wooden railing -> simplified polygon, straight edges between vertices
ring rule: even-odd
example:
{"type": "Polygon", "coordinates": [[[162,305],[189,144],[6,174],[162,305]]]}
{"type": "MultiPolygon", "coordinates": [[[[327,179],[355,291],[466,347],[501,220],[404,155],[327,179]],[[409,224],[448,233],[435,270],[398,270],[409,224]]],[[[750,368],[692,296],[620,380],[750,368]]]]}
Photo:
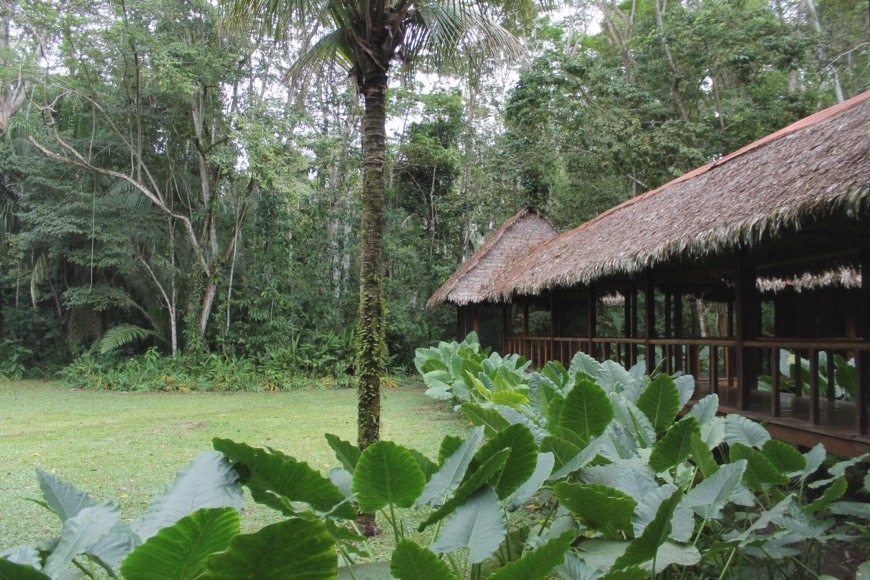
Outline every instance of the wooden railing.
{"type": "Polygon", "coordinates": [[[553,360],[559,361],[567,368],[576,353],[583,352],[600,360],[612,359],[627,367],[637,363],[640,357],[646,359],[648,349],[654,352],[654,365],[662,371],[671,374],[680,372],[694,376],[696,380],[695,399],[714,393],[719,396],[721,407],[740,412],[750,412],[770,417],[795,419],[811,425],[863,434],[868,432],[867,402],[864,395],[870,386],[858,383],[851,393],[837,391],[834,365],[829,363],[821,374],[820,353],[825,353],[826,361],[833,361],[835,355],[855,361],[854,376],[861,378],[859,353],[870,352],[870,343],[858,340],[824,339],[760,339],[743,341],[745,352],[755,353],[757,375],[762,378],[743,388],[739,385],[737,367],[737,340],[729,337],[695,338],[632,338],[616,337],[572,338],[531,336],[507,338],[506,351],[519,354],[531,361],[534,368],[553,360]],[[800,370],[794,379],[779,372],[780,353],[787,349],[795,359],[795,368],[800,370]],[[808,370],[802,370],[802,361],[808,361],[808,370]]]}

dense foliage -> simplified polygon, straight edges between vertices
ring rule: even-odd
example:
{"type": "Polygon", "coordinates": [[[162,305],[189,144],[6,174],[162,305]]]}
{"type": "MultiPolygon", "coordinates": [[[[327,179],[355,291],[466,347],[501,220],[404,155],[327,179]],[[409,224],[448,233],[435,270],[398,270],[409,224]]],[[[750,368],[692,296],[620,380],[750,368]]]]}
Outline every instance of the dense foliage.
{"type": "Polygon", "coordinates": [[[644,578],[653,574],[732,577],[817,577],[823,551],[865,539],[870,518],[866,503],[848,502],[846,472],[862,459],[834,463],[820,445],[805,453],[772,439],[762,427],[740,416],[716,417],[716,397],[706,397],[679,416],[694,387],[690,377],[644,377],[640,371],[577,356],[568,370],[553,362],[539,372],[528,372],[516,357],[504,359],[481,351],[473,335],[465,341],[417,351],[417,360],[434,396],[461,399],[461,409],[476,426],[465,438],[447,436],[436,459],[386,440],[364,450],[333,435],[325,435],[339,465],[324,476],[305,463],[274,449],[255,448],[225,439],[214,439],[215,453],[204,453],[182,472],[164,496],[154,500],[144,516],[129,523],[119,521],[115,505],[95,501],[82,492],[44,472],[38,473],[46,504],[65,522],[59,539],[0,551],[0,571],[27,577],[59,577],[70,564],[86,570],[89,562],[128,578],[148,578],[157,573],[173,578],[268,577],[523,578],[543,578],[555,571],[568,578],[644,578]],[[380,514],[395,543],[389,561],[372,561],[363,537],[352,528],[357,509],[380,514]],[[247,487],[254,501],[275,509],[283,519],[252,533],[239,533],[240,485],[247,487]]]}
{"type": "MultiPolygon", "coordinates": [[[[265,41],[262,35],[228,34],[216,3],[204,1],[1,0],[0,55],[0,376],[49,373],[84,353],[120,360],[150,349],[175,356],[213,353],[258,364],[279,352],[322,352],[354,324],[359,286],[361,110],[353,87],[331,68],[313,69],[305,79],[285,84],[291,63],[309,43],[308,30],[288,30],[284,42],[265,41]]],[[[608,207],[741,146],[792,121],[868,88],[867,10],[859,0],[802,0],[664,3],[659,0],[629,0],[623,3],[567,2],[531,27],[515,29],[526,36],[530,55],[520,67],[507,71],[471,54],[449,74],[420,84],[396,77],[389,90],[384,241],[387,355],[391,366],[412,367],[414,346],[444,339],[453,330],[450,309],[423,310],[426,299],[495,226],[525,205],[538,206],[561,228],[578,224],[608,207]]],[[[352,359],[352,348],[338,357],[352,359]]]]}

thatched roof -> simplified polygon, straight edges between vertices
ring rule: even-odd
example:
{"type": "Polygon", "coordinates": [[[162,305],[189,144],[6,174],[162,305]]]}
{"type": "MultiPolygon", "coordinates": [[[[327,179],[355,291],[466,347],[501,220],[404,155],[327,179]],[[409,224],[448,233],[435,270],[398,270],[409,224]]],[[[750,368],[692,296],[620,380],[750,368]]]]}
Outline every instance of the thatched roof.
{"type": "Polygon", "coordinates": [[[635,274],[672,259],[695,259],[753,245],[787,230],[798,230],[817,220],[844,211],[854,215],[866,215],[870,207],[870,91],[804,119],[716,161],[613,208],[577,228],[541,244],[501,275],[487,297],[491,300],[509,299],[512,294],[535,294],[547,288],[589,283],[603,277],[635,274]]]}
{"type": "Polygon", "coordinates": [[[537,245],[557,235],[558,231],[541,215],[534,209],[527,208],[522,210],[502,224],[471,257],[466,260],[446,283],[434,293],[427,303],[428,308],[445,301],[460,305],[483,302],[499,275],[509,269],[511,265],[537,245]]]}

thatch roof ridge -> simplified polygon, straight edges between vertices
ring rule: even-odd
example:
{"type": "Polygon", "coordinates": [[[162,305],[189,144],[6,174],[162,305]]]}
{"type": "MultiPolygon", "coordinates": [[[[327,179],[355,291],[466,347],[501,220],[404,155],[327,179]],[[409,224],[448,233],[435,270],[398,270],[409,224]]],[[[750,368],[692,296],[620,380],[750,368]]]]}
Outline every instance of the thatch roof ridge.
{"type": "MultiPolygon", "coordinates": [[[[426,304],[428,309],[446,300],[460,305],[483,301],[489,288],[482,287],[466,289],[463,293],[458,292],[463,284],[468,281],[470,273],[491,256],[493,251],[499,243],[515,234],[519,236],[526,233],[526,237],[518,237],[516,241],[520,243],[520,247],[515,248],[502,258],[517,259],[544,241],[559,233],[542,214],[533,208],[524,208],[507,220],[489,236],[476,252],[462,263],[454,273],[431,297],[426,304]],[[523,229],[523,224],[528,224],[531,218],[540,223],[534,232],[514,232],[519,228],[523,229]]],[[[498,271],[505,271],[510,264],[498,264],[498,271]]],[[[489,276],[490,284],[495,282],[495,276],[489,276]]]]}
{"type": "Polygon", "coordinates": [[[662,186],[616,206],[578,227],[539,245],[503,275],[487,297],[491,300],[508,299],[512,293],[535,293],[549,287],[587,283],[604,275],[631,274],[678,254],[692,258],[737,243],[753,243],[764,235],[774,233],[786,227],[797,227],[811,212],[830,212],[840,208],[855,208],[867,203],[870,190],[870,168],[868,162],[867,120],[870,116],[869,91],[847,101],[803,119],[722,158],[686,174],[662,186]],[[738,206],[736,211],[716,197],[723,193],[738,206]],[[852,131],[853,142],[838,134],[842,131],[852,131]],[[852,174],[836,177],[843,167],[852,169],[852,174]],[[810,153],[817,149],[822,152],[818,164],[810,153]],[[715,187],[717,195],[704,195],[715,187]],[[824,167],[826,160],[837,167],[824,167]],[[614,235],[616,228],[624,233],[614,235]],[[814,165],[811,169],[800,163],[814,165]]]}

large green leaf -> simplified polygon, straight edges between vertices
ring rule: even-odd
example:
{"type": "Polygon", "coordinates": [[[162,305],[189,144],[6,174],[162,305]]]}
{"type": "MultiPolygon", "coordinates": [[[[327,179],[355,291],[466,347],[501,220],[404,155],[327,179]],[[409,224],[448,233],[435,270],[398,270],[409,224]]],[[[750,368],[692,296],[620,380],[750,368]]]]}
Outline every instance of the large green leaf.
{"type": "Polygon", "coordinates": [[[575,432],[587,442],[603,433],[613,418],[613,409],[607,395],[602,388],[590,380],[578,378],[574,387],[567,395],[561,409],[558,426],[575,432]]]}
{"type": "Polygon", "coordinates": [[[470,497],[479,489],[496,473],[501,470],[507,460],[509,453],[509,449],[502,449],[481,466],[462,482],[452,498],[447,501],[418,526],[418,531],[422,532],[425,528],[450,514],[470,497]]]}
{"type": "Polygon", "coordinates": [[[173,524],[182,518],[199,509],[210,508],[231,507],[241,510],[244,503],[237,476],[232,467],[218,452],[208,451],[196,456],[187,467],[178,472],[175,480],[163,495],[155,498],[149,506],[144,515],[131,523],[132,530],[144,541],[151,537],[161,529],[173,524]]]}
{"type": "Polygon", "coordinates": [[[805,507],[808,512],[822,511],[828,508],[830,503],[844,496],[848,488],[848,484],[845,476],[840,476],[834,480],[833,484],[826,488],[821,496],[805,507]]]}
{"type": "Polygon", "coordinates": [[[409,451],[414,458],[424,475],[424,479],[427,483],[433,475],[438,471],[439,467],[437,464],[420,452],[410,448],[409,451]]]}
{"type": "Polygon", "coordinates": [[[206,561],[206,573],[200,577],[204,580],[214,579],[225,580],[283,580],[333,578],[337,573],[337,559],[333,540],[323,522],[314,520],[290,519],[265,527],[253,534],[235,536],[226,551],[208,557],[206,561]]]}
{"type": "Polygon", "coordinates": [[[747,463],[744,459],[722,466],[713,474],[689,491],[686,495],[686,505],[694,509],[698,514],[706,519],[717,519],[721,517],[721,510],[728,502],[740,483],[746,468],[747,463]]]}
{"type": "Polygon", "coordinates": [[[612,360],[606,360],[601,363],[601,368],[598,377],[598,383],[603,390],[608,393],[617,391],[617,385],[624,387],[631,387],[635,381],[631,373],[618,363],[612,360]]]}
{"type": "Polygon", "coordinates": [[[329,446],[333,449],[338,460],[347,471],[352,474],[362,453],[358,447],[347,441],[343,440],[334,434],[326,433],[325,437],[329,446]]]}
{"type": "Polygon", "coordinates": [[[72,561],[74,557],[87,552],[120,521],[120,509],[110,502],[104,502],[97,505],[83,508],[75,515],[67,519],[64,523],[59,542],[47,559],[42,571],[52,577],[58,576],[72,561]]]}
{"type": "Polygon", "coordinates": [[[785,474],[789,474],[803,471],[807,465],[806,459],[796,448],[789,444],[775,439],[769,439],[762,447],[761,452],[775,467],[785,474]]]}
{"type": "Polygon", "coordinates": [[[749,419],[737,414],[728,414],[725,419],[725,424],[726,442],[730,445],[740,443],[751,447],[760,448],[771,438],[769,433],[759,424],[749,419]]]}
{"type": "Polygon", "coordinates": [[[616,570],[642,564],[655,558],[659,548],[667,541],[672,529],[671,521],[675,510],[683,496],[680,490],[676,490],[671,497],[663,501],[657,510],[655,518],[646,526],[642,534],[628,545],[624,554],[617,559],[613,566],[616,570]]]}
{"type": "Polygon", "coordinates": [[[679,393],[674,381],[670,376],[662,374],[654,379],[638,398],[635,405],[647,416],[658,434],[665,432],[674,421],[681,407],[679,393]]]}
{"type": "Polygon", "coordinates": [[[506,498],[519,488],[534,472],[537,462],[538,448],[529,429],[523,425],[515,424],[498,433],[478,450],[471,463],[471,470],[475,470],[497,453],[503,449],[509,449],[509,456],[504,466],[487,481],[488,485],[493,488],[500,500],[506,498]]]}
{"type": "Polygon", "coordinates": [[[568,372],[572,377],[578,373],[584,373],[592,377],[599,377],[601,370],[601,364],[597,360],[581,351],[578,351],[573,358],[568,369],[568,372]]]}
{"type": "Polygon", "coordinates": [[[567,440],[558,437],[548,436],[541,441],[540,451],[552,453],[554,457],[554,470],[560,469],[581,451],[579,447],[567,440]]]}
{"type": "Polygon", "coordinates": [[[713,420],[716,416],[719,405],[719,399],[717,394],[710,394],[697,401],[692,407],[687,415],[693,416],[698,420],[699,424],[703,426],[713,420]]]}
{"type": "Polygon", "coordinates": [[[393,577],[399,580],[453,580],[457,577],[452,574],[448,565],[431,551],[418,545],[410,540],[402,540],[396,547],[392,555],[390,569],[393,577]]]}
{"type": "Polygon", "coordinates": [[[542,452],[537,455],[536,466],[534,471],[530,478],[523,483],[509,498],[507,504],[508,511],[514,511],[518,509],[530,498],[536,493],[549,477],[552,472],[554,465],[554,457],[552,453],[546,452],[542,452]]]}
{"type": "Polygon", "coordinates": [[[449,553],[464,547],[469,547],[469,561],[475,564],[483,561],[497,550],[507,533],[507,523],[498,496],[491,488],[486,487],[477,491],[462,505],[458,507],[442,529],[438,537],[431,547],[432,551],[439,553],[449,553]]]}
{"type": "Polygon", "coordinates": [[[553,539],[533,551],[525,553],[521,559],[509,563],[490,576],[488,580],[526,580],[541,579],[549,577],[554,568],[562,564],[574,538],[574,532],[568,531],[553,539]]]}
{"type": "Polygon", "coordinates": [[[226,507],[199,510],[181,519],[172,526],[164,528],[133,551],[123,562],[121,572],[125,579],[129,580],[161,578],[184,580],[195,578],[205,570],[205,560],[210,555],[227,549],[231,541],[240,532],[239,515],[237,509],[226,507]]]}
{"type": "Polygon", "coordinates": [[[599,453],[608,439],[605,437],[596,437],[588,445],[563,465],[552,472],[548,480],[552,481],[556,481],[569,476],[590,463],[598,457],[599,453]]]}
{"type": "Polygon", "coordinates": [[[626,494],[614,488],[597,484],[580,484],[561,482],[555,486],[554,493],[561,503],[581,520],[587,527],[606,532],[608,536],[615,538],[620,537],[620,533],[631,533],[632,527],[631,521],[634,510],[637,504],[635,500],[626,494]]]}
{"type": "Polygon", "coordinates": [[[389,505],[406,508],[412,506],[422,492],[426,483],[422,469],[408,450],[390,441],[379,441],[369,446],[362,454],[353,475],[353,491],[360,509],[364,512],[372,513],[389,505]]]}
{"type": "Polygon", "coordinates": [[[0,577],[4,580],[46,580],[50,577],[28,565],[16,563],[10,561],[4,558],[0,558],[0,577]]]}
{"type": "Polygon", "coordinates": [[[649,419],[635,404],[618,394],[611,394],[610,398],[614,412],[614,421],[624,427],[627,432],[633,436],[638,445],[643,448],[652,447],[656,441],[656,431],[649,419]]]}
{"type": "Polygon", "coordinates": [[[691,443],[693,435],[700,437],[700,427],[697,420],[693,417],[686,417],[684,420],[674,423],[664,436],[656,444],[650,456],[649,463],[658,473],[675,466],[686,459],[691,451],[691,443]]]}
{"type": "Polygon", "coordinates": [[[786,474],[781,471],[766,457],[758,451],[741,443],[733,443],[729,451],[729,458],[732,463],[741,459],[747,460],[747,466],[744,476],[744,480],[749,487],[755,491],[762,491],[767,484],[783,485],[788,483],[789,479],[786,474]]]}
{"type": "Polygon", "coordinates": [[[692,459],[696,466],[700,469],[702,474],[706,478],[711,476],[718,471],[719,466],[714,457],[711,450],[699,435],[692,434],[690,443],[692,459]]]}
{"type": "Polygon", "coordinates": [[[471,423],[477,426],[484,426],[486,437],[492,437],[500,431],[507,428],[510,424],[502,415],[493,409],[485,408],[474,402],[466,402],[461,405],[461,409],[471,423]]]}
{"type": "Polygon", "coordinates": [[[276,509],[287,515],[292,515],[296,512],[288,502],[303,502],[322,512],[328,512],[337,517],[348,519],[355,519],[356,512],[338,488],[328,479],[312,468],[306,463],[298,461],[277,451],[251,447],[243,443],[237,443],[230,440],[216,438],[212,440],[215,449],[223,453],[233,465],[243,484],[249,488],[255,501],[276,509]]]}
{"type": "Polygon", "coordinates": [[[46,506],[57,514],[63,522],[79,513],[80,509],[96,506],[98,502],[89,497],[86,493],[78,489],[72,484],[62,480],[50,473],[37,468],[36,473],[37,479],[46,502],[46,506]]]}
{"type": "Polygon", "coordinates": [[[472,431],[464,441],[443,462],[440,468],[427,482],[417,502],[418,507],[427,504],[440,505],[459,487],[483,437],[484,428],[478,427],[472,431]]]}

